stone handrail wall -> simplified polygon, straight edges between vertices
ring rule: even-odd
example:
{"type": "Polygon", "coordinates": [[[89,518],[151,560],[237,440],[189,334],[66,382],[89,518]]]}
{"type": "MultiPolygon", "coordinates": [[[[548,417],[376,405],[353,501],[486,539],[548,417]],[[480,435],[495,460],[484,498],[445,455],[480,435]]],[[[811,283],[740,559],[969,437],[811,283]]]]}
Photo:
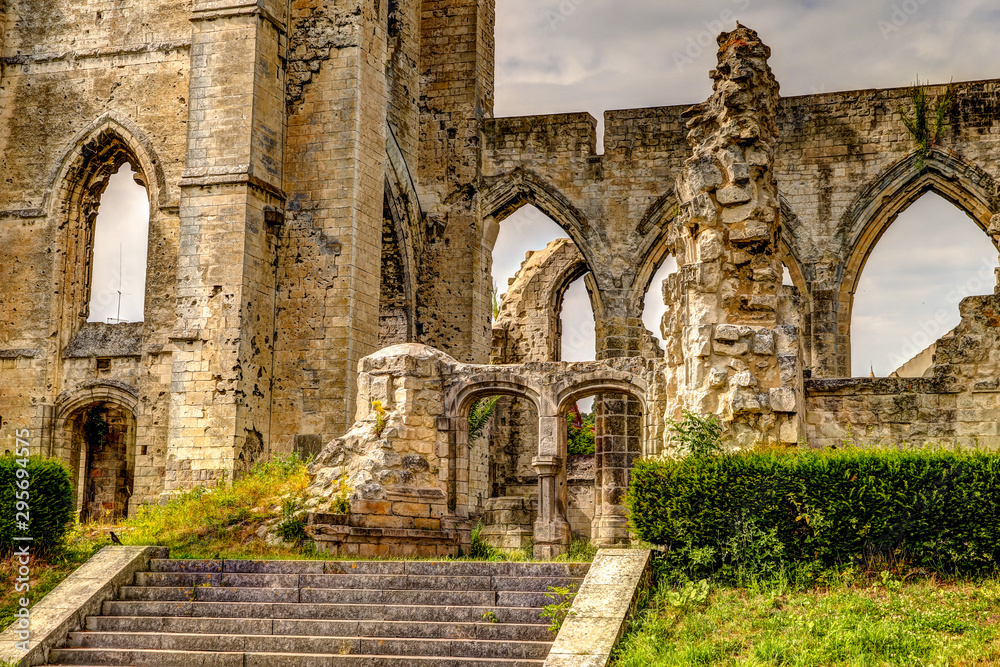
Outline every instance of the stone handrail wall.
{"type": "Polygon", "coordinates": [[[0,663],[9,663],[20,667],[47,664],[49,651],[62,643],[69,632],[80,629],[86,616],[99,614],[104,602],[114,598],[121,586],[130,584],[136,572],[147,570],[151,559],[168,557],[164,547],[120,546],[107,546],[72,573],[30,609],[30,625],[26,651],[19,647],[25,640],[19,633],[19,623],[17,619],[0,636],[0,663]]]}
{"type": "Polygon", "coordinates": [[[543,667],[604,667],[608,664],[615,645],[627,629],[630,620],[651,580],[651,551],[643,549],[600,549],[597,554],[583,583],[574,598],[571,610],[559,631],[554,644],[543,667]]]}

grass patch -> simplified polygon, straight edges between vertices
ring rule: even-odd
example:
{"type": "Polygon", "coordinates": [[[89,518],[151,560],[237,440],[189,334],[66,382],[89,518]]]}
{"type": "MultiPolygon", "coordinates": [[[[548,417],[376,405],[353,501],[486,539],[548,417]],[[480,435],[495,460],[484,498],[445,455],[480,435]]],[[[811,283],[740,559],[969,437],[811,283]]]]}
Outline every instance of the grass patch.
{"type": "Polygon", "coordinates": [[[136,515],[113,528],[124,544],[169,546],[173,558],[219,558],[280,559],[328,556],[314,553],[309,544],[301,540],[304,534],[293,526],[303,513],[300,508],[302,495],[310,482],[305,463],[294,456],[277,458],[255,467],[244,477],[232,483],[223,483],[211,489],[201,487],[176,495],[164,506],[146,505],[136,515]],[[266,521],[272,521],[279,516],[282,520],[282,535],[294,540],[286,544],[269,545],[257,534],[266,521]]]}
{"type": "Polygon", "coordinates": [[[767,585],[711,584],[705,597],[677,595],[682,586],[661,582],[616,650],[613,667],[732,666],[848,666],[852,667],[901,666],[911,667],[1000,665],[1000,582],[996,579],[941,581],[934,577],[904,581],[888,571],[858,578],[848,575],[833,585],[796,589],[781,581],[767,585]]]}
{"type": "MultiPolygon", "coordinates": [[[[298,518],[295,509],[309,480],[305,462],[293,457],[275,459],[256,467],[244,478],[209,489],[199,487],[175,496],[164,506],[148,505],[141,508],[135,517],[112,524],[96,522],[75,525],[67,535],[64,546],[53,555],[43,559],[33,556],[27,598],[34,604],[101,548],[111,544],[109,532],[113,530],[125,545],[167,546],[174,558],[333,559],[330,555],[316,553],[307,541],[270,545],[256,534],[266,521],[281,520],[286,527],[285,535],[296,536],[299,532],[290,528],[298,518]]],[[[0,559],[0,630],[13,620],[23,594],[14,590],[18,563],[10,558],[0,559]]]]}
{"type": "Polygon", "coordinates": [[[107,545],[107,540],[99,541],[84,537],[79,529],[71,532],[71,537],[76,537],[62,551],[45,559],[33,558],[30,564],[29,591],[21,592],[15,590],[18,569],[20,565],[12,555],[0,559],[0,630],[7,627],[15,618],[14,614],[20,609],[19,599],[27,596],[32,606],[73,571],[93,555],[102,546],[107,545]]]}

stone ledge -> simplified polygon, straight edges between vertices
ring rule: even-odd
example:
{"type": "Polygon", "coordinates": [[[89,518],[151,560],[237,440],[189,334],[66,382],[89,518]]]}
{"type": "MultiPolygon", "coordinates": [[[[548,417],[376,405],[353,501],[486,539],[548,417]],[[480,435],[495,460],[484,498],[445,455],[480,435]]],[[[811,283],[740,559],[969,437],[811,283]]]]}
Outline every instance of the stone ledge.
{"type": "Polygon", "coordinates": [[[16,621],[0,635],[0,663],[6,662],[20,667],[46,664],[50,650],[64,642],[69,632],[82,628],[86,616],[99,614],[104,602],[115,597],[119,588],[130,583],[135,573],[148,569],[151,558],[167,558],[167,549],[159,547],[122,546],[110,546],[104,548],[72,573],[62,582],[30,608],[30,634],[27,652],[23,651],[16,645],[21,641],[17,634],[16,621]]]}
{"type": "Polygon", "coordinates": [[[10,348],[6,349],[0,349],[0,359],[33,358],[41,357],[42,351],[38,349],[26,348],[10,348]]]}
{"type": "Polygon", "coordinates": [[[116,357],[141,357],[144,322],[134,322],[111,324],[96,322],[87,322],[77,332],[63,353],[63,358],[116,357]]]}
{"type": "Polygon", "coordinates": [[[651,551],[638,549],[602,549],[597,554],[574,600],[571,612],[563,624],[543,667],[604,667],[608,664],[613,648],[627,628],[628,622],[636,607],[641,590],[649,587],[651,575],[651,551]]]}
{"type": "Polygon", "coordinates": [[[807,379],[804,383],[807,396],[826,395],[852,395],[859,394],[892,395],[905,393],[936,394],[959,393],[963,388],[951,377],[903,378],[886,378],[851,378],[807,379]]]}

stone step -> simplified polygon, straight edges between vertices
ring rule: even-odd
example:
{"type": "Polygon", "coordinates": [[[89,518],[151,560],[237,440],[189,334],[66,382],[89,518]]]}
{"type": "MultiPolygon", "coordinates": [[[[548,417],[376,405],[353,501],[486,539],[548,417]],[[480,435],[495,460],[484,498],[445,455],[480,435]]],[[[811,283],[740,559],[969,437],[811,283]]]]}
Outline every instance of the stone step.
{"type": "Polygon", "coordinates": [[[527,591],[544,592],[550,587],[565,587],[579,585],[583,578],[544,576],[540,577],[495,575],[486,576],[325,574],[279,574],[188,572],[137,572],[133,584],[140,587],[197,587],[300,588],[391,590],[506,591],[527,591]]]}
{"type": "Polygon", "coordinates": [[[69,649],[53,649],[50,653],[50,667],[59,665],[93,666],[174,667],[542,667],[544,660],[518,660],[514,659],[420,656],[314,654],[293,654],[273,652],[252,653],[236,652],[210,652],[192,651],[96,649],[73,648],[69,649]]]}
{"type": "Polygon", "coordinates": [[[548,624],[538,616],[543,609],[534,607],[504,607],[488,605],[457,606],[358,604],[205,602],[116,601],[104,602],[102,613],[106,616],[206,617],[217,618],[359,620],[376,620],[426,622],[478,622],[491,612],[498,623],[548,624]]]}
{"type": "Polygon", "coordinates": [[[448,576],[504,576],[567,577],[584,578],[589,568],[589,563],[486,562],[480,561],[342,561],[298,560],[279,561],[152,559],[150,568],[152,572],[240,573],[247,574],[358,574],[448,576]]]}
{"type": "Polygon", "coordinates": [[[578,587],[590,566],[585,563],[503,563],[460,561],[253,561],[153,559],[149,571],[136,573],[133,584],[119,588],[118,599],[102,604],[103,615],[85,618],[84,630],[70,633],[65,646],[49,652],[52,665],[119,665],[176,667],[541,667],[554,639],[540,613],[552,600],[546,594],[550,587],[578,587]]]}
{"type": "Polygon", "coordinates": [[[258,619],[226,618],[97,616],[87,618],[86,630],[96,632],[175,633],[206,634],[278,635],[410,638],[466,639],[552,642],[553,635],[544,624],[495,623],[482,620],[468,623],[388,621],[349,621],[302,619],[258,619]]]}
{"type": "Polygon", "coordinates": [[[122,586],[119,590],[118,599],[128,601],[194,601],[227,602],[258,602],[265,603],[278,602],[291,603],[300,601],[300,590],[296,588],[217,587],[208,586],[122,586]]]}
{"type": "Polygon", "coordinates": [[[550,647],[550,642],[532,642],[462,639],[395,638],[275,635],[225,635],[193,633],[76,632],[70,632],[66,648],[141,650],[200,651],[223,652],[332,653],[351,655],[401,655],[519,659],[545,659],[550,647]]]}
{"type": "Polygon", "coordinates": [[[492,591],[381,590],[363,589],[221,587],[204,586],[123,586],[119,591],[119,599],[127,601],[174,601],[290,603],[295,602],[351,604],[435,605],[464,606],[478,605],[524,607],[541,607],[553,602],[546,593],[529,591],[492,591]]]}

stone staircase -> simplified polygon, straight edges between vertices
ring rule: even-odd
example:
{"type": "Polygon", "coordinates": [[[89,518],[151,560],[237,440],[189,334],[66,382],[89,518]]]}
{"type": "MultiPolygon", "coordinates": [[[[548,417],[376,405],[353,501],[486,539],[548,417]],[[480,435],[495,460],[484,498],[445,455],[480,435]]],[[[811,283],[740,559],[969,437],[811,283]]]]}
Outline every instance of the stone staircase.
{"type": "Polygon", "coordinates": [[[84,630],[70,633],[64,647],[50,651],[50,665],[122,665],[166,667],[474,667],[541,667],[554,638],[540,612],[551,600],[545,597],[548,587],[580,585],[590,564],[394,561],[245,561],[152,559],[149,572],[137,572],[132,586],[122,586],[116,600],[103,603],[102,615],[87,617],[84,630]]]}

